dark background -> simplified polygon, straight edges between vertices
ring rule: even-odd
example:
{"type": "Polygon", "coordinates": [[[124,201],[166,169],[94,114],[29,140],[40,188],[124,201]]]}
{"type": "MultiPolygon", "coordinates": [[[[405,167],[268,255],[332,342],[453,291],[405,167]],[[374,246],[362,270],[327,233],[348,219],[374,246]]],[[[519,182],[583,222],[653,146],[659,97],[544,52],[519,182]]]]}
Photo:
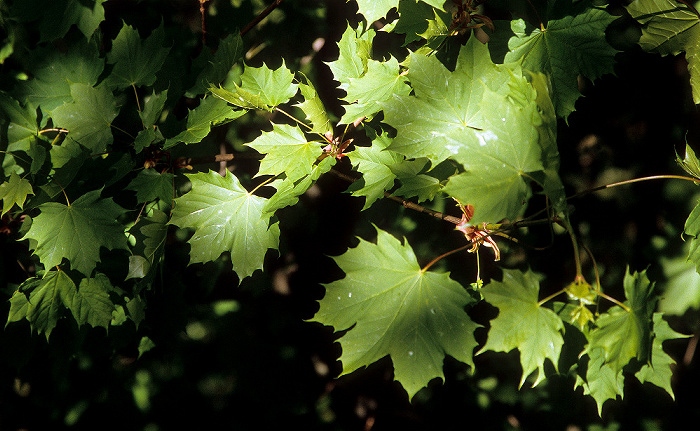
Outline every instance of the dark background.
{"type": "MultiPolygon", "coordinates": [[[[516,353],[477,355],[474,375],[465,365],[448,358],[445,363],[446,382],[433,381],[411,401],[394,378],[388,358],[340,379],[340,347],[331,329],[310,322],[327,283],[343,276],[330,257],[356,244],[355,235],[372,240],[371,222],[415,244],[430,244],[417,252],[424,260],[461,245],[460,238],[449,226],[426,215],[414,214],[392,201],[381,202],[361,213],[362,201],[344,192],[349,184],[335,175],[325,175],[298,205],[279,212],[282,239],[279,256],[269,253],[265,271],[240,283],[225,260],[188,266],[187,245],[174,231],[168,246],[162,280],[149,293],[146,319],[137,330],[133,325],[110,328],[109,337],[100,329],[75,328],[68,318],[61,321],[47,345],[44,335],[30,335],[28,323],[13,323],[0,332],[0,430],[33,429],[269,429],[280,427],[335,430],[532,429],[572,430],[585,429],[681,429],[700,420],[697,359],[687,355],[688,339],[666,343],[666,350],[679,362],[674,375],[675,402],[661,389],[626,378],[625,399],[606,402],[602,419],[597,416],[594,400],[573,389],[574,379],[565,373],[549,378],[538,387],[517,389],[521,371],[516,353]],[[157,346],[138,358],[138,339],[147,334],[157,346]],[[225,304],[234,311],[217,312],[225,304]]],[[[612,44],[621,49],[615,71],[594,83],[581,81],[584,97],[577,102],[577,110],[558,128],[563,176],[569,195],[606,183],[648,175],[682,173],[673,159],[683,152],[686,140],[698,149],[698,113],[690,95],[687,66],[682,56],[664,58],[643,52],[633,44],[635,25],[622,18],[607,32],[612,44]]],[[[680,257],[685,252],[679,235],[698,191],[689,183],[653,181],[611,189],[572,200],[573,220],[583,242],[594,255],[608,293],[619,298],[626,265],[635,270],[649,269],[650,277],[665,286],[661,257],[680,257]]],[[[288,68],[304,71],[316,85],[328,110],[339,118],[343,112],[337,99],[342,96],[324,63],[337,58],[337,42],[348,23],[357,24],[356,6],[342,1],[288,0],[268,19],[244,37],[246,48],[258,51],[246,64],[278,67],[283,57],[288,68]],[[319,37],[325,42],[317,53],[311,47],[319,37]]],[[[105,3],[107,17],[101,28],[106,35],[116,36],[122,21],[147,32],[164,22],[170,38],[195,47],[201,36],[197,1],[109,1],[105,3]]],[[[520,233],[524,247],[504,244],[504,266],[528,266],[548,276],[543,282],[543,295],[569,283],[574,273],[570,242],[562,234],[552,238],[545,228],[520,233]],[[526,247],[551,244],[542,252],[526,247]]],[[[239,8],[221,0],[206,5],[218,13],[207,17],[208,43],[213,47],[222,38],[248,24],[266,4],[244,1],[239,8]]],[[[215,130],[199,148],[214,155],[220,144],[236,152],[268,123],[269,117],[250,115],[215,130]]],[[[15,230],[0,237],[4,300],[23,278],[14,261],[28,258],[28,249],[15,230]]],[[[697,330],[697,309],[670,319],[675,330],[690,334],[697,330]]],[[[469,256],[444,263],[455,277],[474,277],[474,263],[469,256]]],[[[236,176],[252,175],[258,169],[255,160],[234,163],[236,176]]],[[[397,51],[401,41],[379,33],[376,46],[397,51]]],[[[0,69],[4,75],[22,68],[21,59],[11,58],[0,69]]],[[[473,318],[485,325],[494,310],[476,309],[473,318]]],[[[494,264],[484,263],[485,275],[498,274],[494,264]]],[[[590,280],[593,263],[584,256],[584,267],[590,280]]],[[[10,304],[3,300],[0,310],[5,317],[10,304]]],[[[536,211],[542,203],[535,196],[530,204],[536,211]]],[[[347,159],[337,168],[350,173],[347,159]]],[[[504,16],[497,10],[486,9],[495,17],[504,16]]],[[[192,101],[183,100],[180,115],[192,101]]],[[[219,168],[214,163],[197,169],[219,168]]]]}

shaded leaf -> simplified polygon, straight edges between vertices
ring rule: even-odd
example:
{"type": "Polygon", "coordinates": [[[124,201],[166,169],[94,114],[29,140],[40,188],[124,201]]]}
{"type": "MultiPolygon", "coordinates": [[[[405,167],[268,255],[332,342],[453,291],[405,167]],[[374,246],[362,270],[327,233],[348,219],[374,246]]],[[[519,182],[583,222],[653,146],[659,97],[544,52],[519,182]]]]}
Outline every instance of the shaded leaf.
{"type": "Polygon", "coordinates": [[[492,280],[480,291],[487,302],[498,308],[499,314],[491,323],[487,341],[479,353],[489,350],[497,352],[508,352],[516,348],[520,351],[520,360],[523,370],[520,385],[521,387],[531,373],[536,372],[533,387],[545,378],[544,361],[549,358],[556,370],[563,343],[564,325],[560,317],[551,310],[543,307],[538,303],[539,285],[539,277],[531,271],[525,272],[503,269],[503,281],[492,280]]]}
{"type": "Polygon", "coordinates": [[[89,276],[100,258],[99,253],[101,246],[109,249],[126,248],[126,239],[123,228],[117,219],[125,210],[108,198],[104,199],[100,198],[100,189],[86,193],[77,199],[69,206],[59,203],[51,202],[42,204],[38,207],[41,212],[38,216],[34,217],[30,229],[22,239],[34,239],[38,242],[34,252],[47,269],[60,264],[64,258],[69,260],[72,268],[89,276]]]}
{"type": "Polygon", "coordinates": [[[145,39],[140,36],[137,30],[130,26],[124,25],[115,39],[112,43],[112,48],[107,55],[107,62],[115,66],[105,80],[106,85],[122,89],[132,86],[152,85],[156,79],[156,74],[161,68],[170,49],[163,47],[165,39],[164,28],[162,24],[145,39]]]}
{"type": "Polygon", "coordinates": [[[187,144],[200,142],[209,134],[212,126],[225,124],[243,115],[246,111],[234,110],[225,102],[215,97],[208,97],[201,102],[199,106],[194,109],[189,111],[187,118],[186,129],[175,136],[166,140],[164,147],[166,149],[174,146],[181,142],[187,144]]]}

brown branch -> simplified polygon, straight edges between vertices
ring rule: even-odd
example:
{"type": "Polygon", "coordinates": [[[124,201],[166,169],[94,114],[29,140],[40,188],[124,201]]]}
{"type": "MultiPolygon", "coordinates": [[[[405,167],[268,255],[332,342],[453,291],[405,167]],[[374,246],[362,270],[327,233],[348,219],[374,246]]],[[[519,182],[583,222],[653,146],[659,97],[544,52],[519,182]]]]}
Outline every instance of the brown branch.
{"type": "Polygon", "coordinates": [[[285,0],[276,0],[270,5],[254,19],[249,23],[240,31],[240,35],[243,36],[253,28],[261,21],[266,17],[285,0]]]}

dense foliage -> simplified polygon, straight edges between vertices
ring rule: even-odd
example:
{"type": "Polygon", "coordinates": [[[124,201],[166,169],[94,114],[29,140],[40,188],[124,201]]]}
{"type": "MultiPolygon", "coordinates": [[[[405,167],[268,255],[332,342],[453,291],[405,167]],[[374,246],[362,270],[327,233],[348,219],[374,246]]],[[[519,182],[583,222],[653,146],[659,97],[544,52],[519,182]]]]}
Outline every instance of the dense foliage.
{"type": "Polygon", "coordinates": [[[219,1],[16,0],[0,3],[0,21],[5,37],[0,50],[2,253],[0,272],[7,324],[0,338],[3,366],[0,397],[0,428],[110,427],[160,429],[193,421],[196,428],[221,423],[258,429],[280,423],[333,428],[480,426],[495,428],[671,427],[690,418],[677,414],[697,393],[674,402],[679,367],[690,375],[700,301],[700,209],[694,188],[700,181],[700,163],[692,148],[697,136],[691,124],[700,98],[698,50],[699,11],[686,0],[639,0],[607,4],[586,0],[328,1],[219,1]]]}

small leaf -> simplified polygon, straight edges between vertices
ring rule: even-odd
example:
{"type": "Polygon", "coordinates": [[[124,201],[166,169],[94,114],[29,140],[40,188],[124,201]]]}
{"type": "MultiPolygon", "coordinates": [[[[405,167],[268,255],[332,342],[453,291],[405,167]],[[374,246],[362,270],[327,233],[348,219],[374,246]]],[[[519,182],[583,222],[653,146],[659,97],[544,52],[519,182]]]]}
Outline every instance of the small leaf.
{"type": "Polygon", "coordinates": [[[15,205],[22,209],[28,195],[34,194],[31,183],[27,179],[21,178],[15,172],[11,172],[9,180],[0,184],[0,200],[3,200],[2,210],[0,217],[5,215],[15,205]]]}
{"type": "Polygon", "coordinates": [[[646,363],[651,360],[652,340],[652,316],[657,301],[653,293],[654,283],[650,282],[646,275],[646,271],[641,272],[626,274],[624,281],[624,289],[628,300],[624,302],[629,311],[619,306],[614,306],[597,318],[596,323],[597,327],[590,331],[588,350],[601,348],[605,363],[611,366],[614,371],[619,372],[633,359],[637,359],[640,363],[646,363]]]}
{"type": "Polygon", "coordinates": [[[307,79],[307,83],[298,84],[304,99],[305,100],[297,105],[305,114],[307,119],[312,123],[312,131],[321,135],[325,135],[333,132],[333,128],[324,106],[316,90],[311,83],[307,79]]]}
{"type": "Polygon", "coordinates": [[[230,251],[233,268],[241,280],[251,275],[258,269],[262,269],[264,258],[268,249],[277,249],[279,241],[279,228],[277,223],[270,225],[271,214],[263,212],[267,199],[253,195],[245,190],[234,175],[227,171],[226,176],[222,177],[214,171],[187,175],[192,183],[192,190],[176,200],[170,223],[183,228],[193,228],[195,232],[188,242],[191,246],[190,263],[213,261],[226,251],[230,251]]]}
{"type": "Polygon", "coordinates": [[[605,401],[615,399],[619,396],[624,397],[624,378],[621,370],[617,370],[609,364],[605,362],[605,354],[603,348],[595,348],[588,351],[589,360],[585,380],[577,376],[575,388],[583,386],[585,395],[590,395],[596,402],[599,416],[602,416],[602,408],[605,401]]]}
{"type": "Polygon", "coordinates": [[[680,155],[676,154],[676,160],[679,165],[689,174],[694,177],[700,179],[700,161],[699,161],[690,145],[686,144],[685,155],[684,159],[680,159],[680,155]]]}
{"type": "Polygon", "coordinates": [[[474,367],[472,351],[477,345],[473,333],[478,326],[466,314],[464,307],[474,302],[461,285],[444,273],[440,274],[421,270],[412,249],[379,228],[376,245],[361,239],[359,245],[334,259],[346,277],[326,285],[326,295],[320,302],[320,309],[313,320],[334,327],[336,331],[346,331],[339,339],[342,349],[341,359],[344,375],[389,355],[394,365],[395,377],[412,397],[433,378],[442,378],[443,357],[449,355],[474,367]]]}
{"type": "Polygon", "coordinates": [[[225,79],[230,70],[240,58],[244,49],[243,40],[238,32],[231,34],[220,41],[216,51],[213,55],[209,49],[204,49],[193,63],[193,68],[202,68],[195,80],[194,86],[189,89],[186,96],[193,97],[196,95],[204,94],[212,84],[218,85],[225,79]]]}
{"type": "Polygon", "coordinates": [[[323,153],[321,146],[318,142],[308,142],[302,131],[298,127],[281,124],[273,124],[273,130],[269,132],[264,132],[257,138],[246,145],[265,155],[260,165],[258,175],[277,175],[283,173],[293,182],[311,173],[314,165],[319,156],[323,153]]]}
{"type": "Polygon", "coordinates": [[[199,106],[194,109],[189,111],[187,118],[186,129],[172,138],[167,139],[164,145],[164,149],[172,147],[181,142],[187,144],[200,142],[209,134],[212,126],[225,124],[243,115],[246,111],[234,110],[223,101],[214,97],[208,97],[201,102],[199,106]]]}
{"type": "Polygon", "coordinates": [[[109,249],[126,248],[126,239],[123,228],[117,219],[125,210],[108,198],[100,199],[100,190],[89,192],[75,200],[70,206],[54,202],[44,203],[38,207],[41,213],[33,219],[30,229],[22,239],[32,238],[38,242],[34,252],[47,269],[60,264],[64,258],[69,260],[72,268],[89,276],[100,258],[99,253],[101,246],[109,249]]]}
{"type": "Polygon", "coordinates": [[[246,66],[241,77],[241,85],[233,84],[233,91],[223,88],[210,88],[212,94],[236,106],[246,109],[259,109],[271,111],[277,106],[286,102],[298,92],[298,84],[293,83],[294,75],[288,70],[283,62],[282,66],[277,69],[273,70],[264,65],[258,68],[246,66]]]}
{"type": "Polygon", "coordinates": [[[75,319],[79,326],[87,324],[93,327],[101,327],[108,328],[112,319],[112,313],[115,309],[115,305],[110,298],[109,293],[113,288],[108,278],[103,274],[97,273],[94,278],[85,278],[81,280],[77,290],[72,297],[68,298],[67,306],[71,311],[75,319]]]}
{"type": "Polygon", "coordinates": [[[493,280],[480,290],[486,301],[499,309],[499,314],[491,323],[487,341],[479,353],[489,350],[497,352],[508,352],[516,348],[520,351],[520,360],[523,370],[520,386],[524,384],[525,380],[531,373],[536,372],[533,387],[545,378],[544,361],[549,358],[556,370],[564,340],[563,336],[564,326],[562,320],[551,310],[543,307],[538,303],[539,285],[539,277],[530,271],[524,273],[516,270],[504,270],[502,282],[493,280]]]}
{"type": "Polygon", "coordinates": [[[174,174],[166,172],[160,174],[153,168],[141,170],[137,176],[132,180],[126,188],[136,192],[137,202],[142,203],[149,202],[158,199],[167,204],[171,204],[174,197],[174,174]]]}
{"type": "Polygon", "coordinates": [[[340,83],[339,88],[345,90],[350,84],[350,78],[359,78],[365,73],[368,61],[371,55],[372,43],[373,39],[376,34],[374,30],[369,30],[363,33],[358,27],[357,31],[348,25],[338,44],[339,50],[339,56],[337,60],[327,63],[333,74],[335,80],[340,83]]]}
{"type": "Polygon", "coordinates": [[[69,307],[70,303],[76,292],[76,286],[70,277],[63,271],[49,271],[41,278],[31,278],[22,283],[11,299],[11,307],[8,319],[8,323],[25,318],[30,324],[31,329],[44,334],[48,340],[60,317],[65,306],[69,307]]]}
{"type": "Polygon", "coordinates": [[[651,362],[642,366],[642,367],[635,375],[640,382],[649,382],[663,389],[675,400],[675,396],[672,387],[671,383],[674,365],[676,364],[675,360],[668,355],[663,349],[663,343],[669,340],[688,337],[688,335],[681,334],[673,330],[663,318],[663,313],[654,313],[653,317],[654,323],[654,336],[651,362]]]}

